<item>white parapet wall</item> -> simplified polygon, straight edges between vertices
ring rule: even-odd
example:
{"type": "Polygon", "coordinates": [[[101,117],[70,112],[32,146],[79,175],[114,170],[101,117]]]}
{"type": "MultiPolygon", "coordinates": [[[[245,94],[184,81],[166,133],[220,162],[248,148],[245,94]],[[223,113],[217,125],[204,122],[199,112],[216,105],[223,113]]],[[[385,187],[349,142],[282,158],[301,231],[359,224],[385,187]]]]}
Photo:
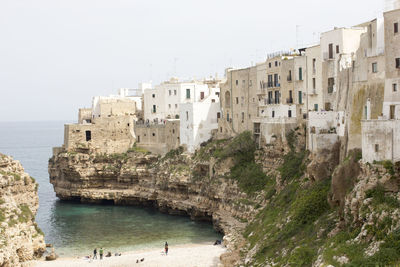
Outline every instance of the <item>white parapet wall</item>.
{"type": "Polygon", "coordinates": [[[362,151],[363,161],[373,163],[371,162],[377,161],[390,160],[395,162],[400,160],[400,120],[364,120],[361,122],[362,126],[362,151]]]}

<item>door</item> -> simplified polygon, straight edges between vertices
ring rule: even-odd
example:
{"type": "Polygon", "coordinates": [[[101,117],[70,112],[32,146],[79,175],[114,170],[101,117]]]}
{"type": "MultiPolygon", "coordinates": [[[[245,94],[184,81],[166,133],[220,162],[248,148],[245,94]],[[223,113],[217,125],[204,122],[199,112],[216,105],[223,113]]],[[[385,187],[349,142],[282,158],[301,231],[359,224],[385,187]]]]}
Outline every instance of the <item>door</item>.
{"type": "Polygon", "coordinates": [[[395,105],[390,105],[390,118],[391,120],[395,119],[395,105]]]}
{"type": "Polygon", "coordinates": [[[201,100],[204,99],[204,92],[200,92],[200,98],[201,100]]]}

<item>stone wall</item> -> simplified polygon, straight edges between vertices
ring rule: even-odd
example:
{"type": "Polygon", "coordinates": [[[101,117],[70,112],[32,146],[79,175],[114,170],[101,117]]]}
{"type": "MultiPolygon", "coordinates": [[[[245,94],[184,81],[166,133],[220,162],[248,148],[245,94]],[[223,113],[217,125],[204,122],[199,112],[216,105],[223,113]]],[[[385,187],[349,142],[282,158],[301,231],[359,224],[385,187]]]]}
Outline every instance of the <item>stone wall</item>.
{"type": "Polygon", "coordinates": [[[149,151],[153,153],[163,155],[169,151],[169,150],[178,148],[180,144],[180,120],[174,119],[176,120],[165,120],[165,123],[153,124],[139,123],[135,125],[135,131],[137,139],[136,145],[149,151]]]}
{"type": "Polygon", "coordinates": [[[96,153],[121,153],[125,152],[132,147],[136,139],[134,131],[134,122],[135,116],[129,116],[107,117],[103,118],[101,117],[96,119],[96,123],[86,124],[66,124],[64,128],[64,146],[67,151],[71,151],[79,149],[89,149],[96,153]]]}

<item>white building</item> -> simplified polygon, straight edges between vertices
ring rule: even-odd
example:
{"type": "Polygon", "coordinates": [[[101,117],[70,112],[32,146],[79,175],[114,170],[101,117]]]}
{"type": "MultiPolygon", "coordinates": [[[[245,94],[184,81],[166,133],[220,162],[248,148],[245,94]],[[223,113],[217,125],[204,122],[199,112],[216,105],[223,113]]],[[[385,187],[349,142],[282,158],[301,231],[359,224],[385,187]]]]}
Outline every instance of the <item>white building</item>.
{"type": "Polygon", "coordinates": [[[179,105],[180,113],[180,144],[186,146],[188,151],[192,153],[199,147],[201,143],[210,139],[212,130],[218,130],[218,120],[220,117],[220,109],[219,98],[220,88],[210,88],[210,91],[207,97],[203,98],[196,98],[196,102],[182,103],[179,105]]]}
{"type": "Polygon", "coordinates": [[[180,111],[179,110],[179,105],[185,103],[192,103],[206,98],[209,94],[209,90],[208,85],[200,81],[187,81],[181,82],[176,78],[171,78],[170,80],[162,83],[154,87],[154,89],[144,89],[144,119],[150,121],[168,119],[175,119],[179,118],[180,111]]]}

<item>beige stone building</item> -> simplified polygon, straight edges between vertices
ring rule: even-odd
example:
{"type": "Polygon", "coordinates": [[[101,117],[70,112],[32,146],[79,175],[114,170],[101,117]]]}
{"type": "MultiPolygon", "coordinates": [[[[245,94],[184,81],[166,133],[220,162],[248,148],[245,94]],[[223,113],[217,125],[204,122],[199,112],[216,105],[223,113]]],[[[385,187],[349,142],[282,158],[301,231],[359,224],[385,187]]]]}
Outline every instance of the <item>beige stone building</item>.
{"type": "Polygon", "coordinates": [[[221,118],[218,118],[218,131],[217,136],[221,138],[230,137],[247,130],[252,131],[253,127],[252,119],[257,116],[258,99],[257,96],[257,70],[255,66],[243,69],[227,69],[226,74],[226,82],[221,85],[220,92],[221,118]]]}
{"type": "Polygon", "coordinates": [[[88,150],[94,153],[106,153],[108,154],[125,152],[134,145],[136,138],[134,130],[134,124],[137,119],[137,100],[132,98],[119,96],[101,97],[93,97],[93,108],[87,108],[79,109],[78,118],[78,123],[70,124],[66,124],[64,128],[64,143],[61,150],[71,151],[88,150]]]}

